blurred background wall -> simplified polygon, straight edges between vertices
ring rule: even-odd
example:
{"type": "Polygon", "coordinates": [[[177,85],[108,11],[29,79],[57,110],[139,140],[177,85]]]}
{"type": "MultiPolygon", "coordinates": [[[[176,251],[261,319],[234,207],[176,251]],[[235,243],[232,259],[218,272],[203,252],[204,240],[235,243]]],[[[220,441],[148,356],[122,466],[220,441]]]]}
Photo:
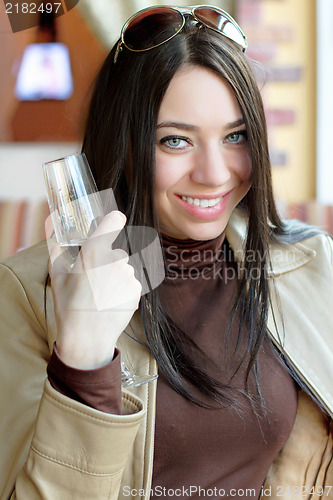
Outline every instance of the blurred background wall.
{"type": "MultiPolygon", "coordinates": [[[[4,6],[6,2],[0,2],[0,110],[0,226],[6,219],[7,233],[0,229],[0,235],[4,248],[12,223],[8,222],[8,202],[40,204],[46,199],[40,166],[43,162],[79,151],[92,82],[106,54],[118,37],[121,27],[127,18],[139,9],[152,5],[191,5],[192,1],[132,0],[78,0],[68,9],[69,1],[63,0],[61,4],[64,14],[54,19],[56,33],[51,41],[49,33],[37,25],[14,33],[4,6]],[[73,94],[67,99],[20,100],[15,94],[15,85],[25,49],[30,44],[58,41],[68,47],[73,80],[73,94]]],[[[249,42],[248,55],[252,60],[264,99],[269,132],[274,188],[284,215],[300,218],[330,228],[333,223],[333,216],[329,207],[333,204],[333,156],[332,152],[333,126],[333,95],[331,88],[333,77],[333,0],[214,0],[213,4],[225,9],[235,17],[247,35],[249,42]]]]}

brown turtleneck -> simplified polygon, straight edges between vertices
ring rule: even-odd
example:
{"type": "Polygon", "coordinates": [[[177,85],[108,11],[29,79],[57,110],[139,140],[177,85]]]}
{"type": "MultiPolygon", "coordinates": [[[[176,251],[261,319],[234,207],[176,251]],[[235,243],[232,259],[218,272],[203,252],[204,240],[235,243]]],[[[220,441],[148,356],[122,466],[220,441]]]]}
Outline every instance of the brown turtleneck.
{"type": "MultiPolygon", "coordinates": [[[[169,497],[176,489],[178,498],[201,498],[205,494],[211,498],[220,498],[218,491],[224,490],[235,498],[244,498],[244,490],[253,490],[246,495],[258,499],[261,486],[271,463],[286,441],[292,429],[297,409],[297,388],[268,340],[264,341],[258,356],[258,376],[265,412],[259,405],[253,377],[249,378],[249,396],[244,395],[246,362],[241,363],[243,356],[247,360],[246,350],[247,336],[242,336],[235,354],[238,332],[237,321],[231,329],[227,352],[225,350],[225,336],[237,285],[237,265],[233,260],[230,248],[222,235],[214,240],[201,242],[163,237],[163,244],[166,261],[166,277],[159,290],[162,303],[169,316],[204,352],[211,361],[201,356],[192,348],[189,352],[197,365],[221,382],[230,385],[230,393],[237,398],[238,409],[230,409],[227,405],[221,407],[202,394],[194,387],[189,387],[193,394],[207,404],[213,404],[216,409],[206,409],[195,405],[176,393],[161,374],[158,379],[157,390],[155,439],[152,498],[159,496],[169,497]]],[[[119,355],[107,367],[87,372],[65,367],[53,352],[47,371],[52,385],[63,393],[100,410],[118,414],[120,407],[119,385],[119,355]],[[99,387],[96,397],[93,386],[99,387]]]]}

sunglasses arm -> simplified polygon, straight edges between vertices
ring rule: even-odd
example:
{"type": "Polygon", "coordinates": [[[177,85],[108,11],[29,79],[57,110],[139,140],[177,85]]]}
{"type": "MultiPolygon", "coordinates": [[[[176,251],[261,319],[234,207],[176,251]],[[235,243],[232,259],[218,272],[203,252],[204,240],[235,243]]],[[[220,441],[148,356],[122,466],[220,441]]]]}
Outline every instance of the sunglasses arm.
{"type": "Polygon", "coordinates": [[[120,52],[121,52],[123,48],[122,45],[122,40],[120,39],[117,45],[117,46],[114,58],[114,64],[116,63],[120,52]]]}

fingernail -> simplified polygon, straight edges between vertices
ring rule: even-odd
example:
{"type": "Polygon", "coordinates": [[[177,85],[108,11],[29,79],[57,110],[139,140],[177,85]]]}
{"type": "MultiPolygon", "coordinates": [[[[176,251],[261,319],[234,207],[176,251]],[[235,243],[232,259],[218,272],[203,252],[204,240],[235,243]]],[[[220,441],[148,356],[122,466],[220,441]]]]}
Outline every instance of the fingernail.
{"type": "Polygon", "coordinates": [[[126,222],[127,218],[126,218],[125,214],[124,214],[121,212],[117,210],[113,211],[112,214],[113,214],[121,219],[122,222],[126,222]]]}

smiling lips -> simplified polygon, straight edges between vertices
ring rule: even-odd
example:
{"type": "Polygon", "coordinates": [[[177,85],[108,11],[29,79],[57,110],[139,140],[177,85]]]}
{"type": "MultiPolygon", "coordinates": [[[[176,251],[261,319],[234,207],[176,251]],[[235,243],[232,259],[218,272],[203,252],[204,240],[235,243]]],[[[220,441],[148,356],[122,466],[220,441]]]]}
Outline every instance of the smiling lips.
{"type": "Polygon", "coordinates": [[[176,197],[183,208],[191,216],[201,220],[206,219],[213,219],[219,217],[224,211],[227,205],[229,197],[232,191],[232,188],[230,191],[220,196],[213,198],[206,198],[200,197],[200,198],[182,195],[178,195],[176,197]]]}
{"type": "Polygon", "coordinates": [[[213,207],[219,203],[222,199],[223,197],[221,196],[216,198],[208,199],[202,199],[183,196],[181,198],[188,203],[205,208],[213,207]]]}

